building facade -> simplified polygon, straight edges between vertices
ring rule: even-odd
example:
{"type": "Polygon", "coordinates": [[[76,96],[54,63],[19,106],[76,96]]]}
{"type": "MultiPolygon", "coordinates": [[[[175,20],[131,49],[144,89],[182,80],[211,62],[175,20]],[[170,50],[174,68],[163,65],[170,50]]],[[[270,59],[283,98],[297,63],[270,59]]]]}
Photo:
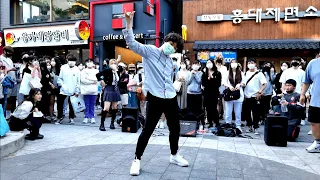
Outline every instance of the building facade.
{"type": "Polygon", "coordinates": [[[225,57],[226,61],[233,59],[237,59],[242,62],[248,57],[255,57],[261,66],[266,61],[273,62],[279,71],[280,63],[284,61],[290,61],[293,56],[299,56],[307,60],[312,59],[319,50],[320,34],[318,23],[320,22],[320,2],[316,0],[306,0],[302,1],[288,0],[264,0],[266,1],[254,0],[250,1],[244,0],[216,1],[210,0],[204,0],[200,1],[183,1],[183,24],[187,26],[187,30],[188,38],[185,44],[185,48],[192,52],[190,56],[193,59],[198,59],[203,61],[221,55],[225,57]]]}
{"type": "Polygon", "coordinates": [[[88,38],[90,34],[89,29],[89,0],[1,0],[1,29],[4,36],[5,44],[14,47],[16,53],[14,58],[18,58],[22,52],[34,50],[40,55],[46,55],[53,56],[71,53],[76,55],[80,62],[82,62],[89,57],[89,43],[88,38]]]}
{"type": "Polygon", "coordinates": [[[106,58],[116,58],[120,56],[122,61],[126,63],[135,63],[143,60],[140,56],[134,53],[127,47],[123,36],[122,31],[126,26],[125,20],[122,13],[126,12],[136,11],[133,24],[133,30],[136,40],[144,44],[152,44],[158,46],[162,45],[162,40],[164,36],[173,30],[174,19],[173,16],[173,9],[176,7],[174,1],[168,0],[97,0],[95,1],[91,1],[90,6],[90,21],[91,33],[90,42],[91,40],[90,49],[90,53],[91,57],[102,63],[102,60],[106,58]]]}

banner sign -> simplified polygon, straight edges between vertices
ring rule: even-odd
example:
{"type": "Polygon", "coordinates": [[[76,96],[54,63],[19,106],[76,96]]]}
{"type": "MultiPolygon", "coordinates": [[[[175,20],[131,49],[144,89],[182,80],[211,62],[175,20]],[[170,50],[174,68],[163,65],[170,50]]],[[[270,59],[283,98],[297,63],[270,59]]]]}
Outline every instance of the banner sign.
{"type": "MultiPolygon", "coordinates": [[[[115,29],[124,29],[126,26],[126,21],[124,17],[124,13],[126,12],[130,12],[134,11],[134,3],[126,3],[122,4],[116,4],[112,5],[112,28],[115,29]]],[[[106,13],[108,13],[107,11],[106,13]]]]}
{"type": "Polygon", "coordinates": [[[281,12],[281,9],[277,7],[275,8],[271,8],[261,9],[263,8],[249,9],[245,14],[242,9],[237,9],[232,11],[232,14],[225,15],[221,14],[206,14],[199,16],[197,16],[197,21],[200,22],[207,22],[228,21],[232,21],[234,25],[235,24],[239,24],[240,23],[244,20],[255,20],[257,24],[258,23],[261,23],[263,19],[272,19],[276,22],[280,22],[281,18],[282,19],[286,22],[294,22],[299,21],[300,18],[316,18],[320,17],[320,11],[318,11],[318,9],[313,6],[309,6],[308,8],[303,10],[304,11],[299,11],[299,7],[286,7],[284,8],[284,12],[281,12]]]}
{"type": "Polygon", "coordinates": [[[143,5],[144,13],[148,15],[149,16],[154,16],[154,0],[143,0],[143,5]]]}
{"type": "Polygon", "coordinates": [[[236,61],[237,57],[237,52],[235,51],[200,51],[198,52],[197,53],[197,59],[203,63],[210,59],[214,60],[217,56],[222,56],[224,59],[226,63],[228,63],[232,60],[235,59],[236,61]]]}
{"type": "Polygon", "coordinates": [[[75,45],[88,44],[88,39],[90,34],[88,25],[85,23],[78,23],[70,25],[68,25],[45,26],[41,27],[16,28],[12,29],[4,29],[5,44],[9,46],[16,47],[26,47],[49,46],[75,45]]]}

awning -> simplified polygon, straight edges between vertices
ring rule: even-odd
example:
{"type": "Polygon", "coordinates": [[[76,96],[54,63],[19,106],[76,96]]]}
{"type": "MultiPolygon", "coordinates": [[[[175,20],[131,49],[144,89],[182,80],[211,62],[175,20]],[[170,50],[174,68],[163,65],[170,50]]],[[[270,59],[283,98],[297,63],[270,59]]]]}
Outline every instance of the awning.
{"type": "Polygon", "coordinates": [[[193,48],[195,50],[225,50],[230,49],[228,50],[245,49],[320,49],[320,39],[280,39],[282,40],[276,39],[278,40],[237,40],[215,41],[195,41],[193,48]]]}

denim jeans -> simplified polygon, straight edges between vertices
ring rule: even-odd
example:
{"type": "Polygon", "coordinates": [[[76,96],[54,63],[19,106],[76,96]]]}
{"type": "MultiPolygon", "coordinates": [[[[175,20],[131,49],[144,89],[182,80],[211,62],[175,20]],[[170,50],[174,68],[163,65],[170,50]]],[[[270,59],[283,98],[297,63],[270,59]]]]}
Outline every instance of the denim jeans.
{"type": "Polygon", "coordinates": [[[88,119],[94,118],[94,110],[96,99],[96,95],[84,95],[83,98],[84,96],[85,108],[86,106],[85,113],[85,118],[90,118],[88,119]]]}
{"type": "Polygon", "coordinates": [[[127,107],[138,107],[138,100],[136,94],[136,92],[129,92],[128,95],[128,103],[127,107]]]}

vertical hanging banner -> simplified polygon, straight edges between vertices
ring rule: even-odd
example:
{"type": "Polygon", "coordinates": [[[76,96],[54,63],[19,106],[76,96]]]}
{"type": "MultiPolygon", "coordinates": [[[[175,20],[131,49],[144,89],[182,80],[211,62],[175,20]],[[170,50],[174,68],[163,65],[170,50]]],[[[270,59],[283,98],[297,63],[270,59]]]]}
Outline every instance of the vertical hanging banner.
{"type": "Polygon", "coordinates": [[[126,26],[126,22],[124,17],[124,13],[126,12],[130,12],[134,11],[134,3],[126,3],[122,4],[116,4],[112,5],[112,28],[115,29],[124,29],[126,26]]]}
{"type": "Polygon", "coordinates": [[[154,16],[154,0],[143,0],[143,7],[144,13],[148,15],[149,16],[154,16]]]}

